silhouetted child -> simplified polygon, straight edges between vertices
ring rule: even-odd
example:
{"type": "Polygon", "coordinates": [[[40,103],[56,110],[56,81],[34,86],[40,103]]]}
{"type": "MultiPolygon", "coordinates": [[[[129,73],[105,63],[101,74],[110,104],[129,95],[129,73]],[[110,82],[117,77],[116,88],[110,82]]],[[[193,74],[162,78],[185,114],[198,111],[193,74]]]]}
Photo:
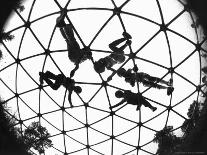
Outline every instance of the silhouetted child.
{"type": "Polygon", "coordinates": [[[127,102],[127,104],[135,105],[137,106],[136,110],[140,110],[140,108],[143,104],[146,107],[150,108],[153,112],[158,108],[152,106],[142,95],[143,94],[137,93],[139,94],[134,93],[129,90],[127,90],[123,92],[119,90],[117,92],[116,90],[115,96],[118,98],[122,98],[124,99],[115,105],[110,107],[110,109],[112,109],[121,105],[126,102],[127,102]]]}
{"type": "Polygon", "coordinates": [[[45,80],[45,81],[53,90],[57,90],[61,85],[63,86],[69,91],[68,100],[71,106],[72,108],[73,106],[71,99],[72,92],[74,91],[78,94],[82,92],[82,90],[80,86],[75,86],[75,81],[72,79],[68,77],[65,77],[65,75],[61,74],[56,75],[50,72],[51,71],[46,71],[45,73],[41,72],[39,72],[40,79],[40,83],[43,84],[43,80],[45,80]],[[53,79],[54,81],[54,82],[52,81],[53,79]]]}
{"type": "Polygon", "coordinates": [[[133,88],[135,85],[135,83],[136,81],[140,83],[141,82],[144,86],[149,87],[151,87],[159,89],[167,89],[167,95],[171,95],[174,90],[174,88],[172,86],[172,80],[171,78],[169,82],[168,82],[157,77],[154,77],[146,73],[141,72],[133,73],[132,74],[132,69],[128,69],[127,72],[124,68],[120,68],[117,72],[118,76],[123,77],[124,77],[126,82],[129,83],[133,88]],[[157,83],[165,84],[167,86],[164,86],[157,83]]]}
{"type": "Polygon", "coordinates": [[[67,24],[64,22],[64,18],[65,18],[67,12],[63,11],[62,11],[60,16],[57,18],[56,22],[56,26],[60,28],[60,31],[67,44],[68,54],[69,59],[75,64],[75,68],[71,71],[70,77],[73,77],[76,71],[79,67],[79,64],[84,61],[91,58],[92,56],[92,52],[85,49],[86,48],[80,49],[80,47],[74,36],[73,27],[71,24],[67,24]]]}
{"type": "Polygon", "coordinates": [[[111,49],[113,53],[110,54],[110,55],[100,59],[94,63],[94,68],[97,73],[101,73],[105,71],[105,67],[106,68],[113,71],[112,66],[118,63],[123,63],[125,61],[124,50],[127,46],[131,44],[131,37],[127,32],[123,32],[123,38],[116,40],[109,44],[109,48],[111,49]],[[126,43],[120,47],[116,47],[119,45],[124,42],[126,43]]]}

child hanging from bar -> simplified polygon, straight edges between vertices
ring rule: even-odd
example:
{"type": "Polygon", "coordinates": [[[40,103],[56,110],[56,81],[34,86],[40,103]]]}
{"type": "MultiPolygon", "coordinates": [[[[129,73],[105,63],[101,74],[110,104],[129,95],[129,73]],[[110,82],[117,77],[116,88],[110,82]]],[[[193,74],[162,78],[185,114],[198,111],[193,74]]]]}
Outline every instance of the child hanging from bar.
{"type": "Polygon", "coordinates": [[[126,82],[129,83],[130,83],[131,86],[134,87],[136,81],[143,84],[143,85],[147,87],[151,87],[159,89],[167,89],[167,94],[168,96],[171,95],[174,90],[174,88],[172,86],[172,80],[171,78],[168,82],[157,77],[154,77],[146,73],[142,72],[140,72],[132,73],[132,70],[138,70],[138,67],[136,66],[132,69],[128,69],[127,72],[124,68],[120,68],[117,72],[118,76],[123,77],[124,77],[126,82]],[[160,85],[163,84],[165,85],[160,85]],[[161,84],[158,84],[159,83],[161,84]]]}
{"type": "Polygon", "coordinates": [[[67,13],[66,9],[63,9],[60,16],[56,19],[56,26],[60,28],[60,31],[67,44],[68,56],[70,60],[71,61],[75,64],[75,68],[71,71],[70,76],[71,77],[73,77],[76,71],[79,67],[79,64],[88,59],[92,59],[92,55],[91,51],[85,48],[80,49],[80,47],[77,41],[74,36],[73,27],[71,24],[66,24],[64,20],[64,17],[65,19],[67,13]]]}
{"type": "Polygon", "coordinates": [[[46,73],[42,72],[39,72],[40,80],[40,84],[43,84],[43,80],[45,80],[45,81],[53,90],[57,90],[61,85],[66,88],[69,92],[68,96],[68,100],[71,107],[73,107],[72,101],[71,99],[72,93],[73,91],[77,93],[78,94],[82,92],[82,88],[79,86],[75,86],[75,82],[74,80],[70,78],[65,76],[66,75],[60,74],[56,75],[49,71],[44,72],[46,73]],[[54,81],[54,82],[52,81],[53,79],[54,81]]]}
{"type": "Polygon", "coordinates": [[[157,108],[153,106],[143,97],[141,93],[137,93],[137,94],[132,92],[129,90],[127,90],[123,92],[119,90],[117,92],[116,90],[115,96],[118,98],[122,98],[124,99],[115,105],[110,107],[111,111],[114,108],[119,106],[125,103],[126,101],[128,105],[129,104],[138,106],[137,107],[136,110],[138,111],[143,104],[144,106],[149,108],[154,112],[157,108]]]}
{"type": "Polygon", "coordinates": [[[111,49],[113,53],[110,54],[110,55],[100,59],[94,63],[94,68],[97,73],[101,73],[105,71],[105,67],[106,68],[109,70],[115,71],[112,68],[112,66],[118,63],[123,63],[125,61],[124,50],[127,46],[131,45],[131,36],[127,32],[123,32],[123,38],[118,39],[109,44],[109,48],[111,49]],[[126,43],[120,47],[116,47],[119,45],[124,42],[126,43]]]}

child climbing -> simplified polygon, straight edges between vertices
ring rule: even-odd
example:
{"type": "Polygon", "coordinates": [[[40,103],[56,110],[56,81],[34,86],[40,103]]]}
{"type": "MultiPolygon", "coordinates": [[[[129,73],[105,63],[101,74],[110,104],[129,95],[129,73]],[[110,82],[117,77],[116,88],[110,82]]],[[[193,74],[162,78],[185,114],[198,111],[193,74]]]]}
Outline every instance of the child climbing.
{"type": "Polygon", "coordinates": [[[157,77],[154,77],[146,73],[142,72],[132,73],[132,70],[134,69],[128,69],[127,72],[124,68],[120,68],[117,72],[118,76],[123,77],[124,77],[126,82],[129,83],[133,87],[135,86],[135,82],[141,83],[145,86],[147,87],[151,87],[159,89],[167,89],[167,95],[171,95],[174,90],[174,88],[172,86],[172,79],[171,79],[168,81],[166,81],[157,77]],[[165,85],[160,85],[163,84],[165,85]],[[159,83],[161,84],[158,84],[159,83]]]}
{"type": "Polygon", "coordinates": [[[129,104],[138,106],[137,107],[136,110],[140,110],[140,108],[143,104],[146,107],[150,108],[153,112],[158,108],[152,106],[142,95],[141,93],[137,93],[137,94],[132,92],[129,90],[127,90],[123,92],[119,90],[117,92],[116,90],[115,96],[118,98],[122,98],[124,99],[115,105],[110,107],[110,109],[112,109],[121,105],[125,103],[126,101],[128,105],[129,104]]]}
{"type": "Polygon", "coordinates": [[[73,30],[73,26],[70,24],[66,24],[64,20],[66,16],[67,12],[63,9],[60,16],[56,19],[56,26],[60,28],[60,31],[67,44],[68,56],[70,60],[71,61],[75,64],[75,68],[71,71],[70,77],[73,77],[76,71],[79,67],[79,64],[88,59],[90,59],[92,58],[92,54],[91,51],[85,48],[83,48],[81,49],[76,39],[75,38],[73,30]]]}
{"type": "Polygon", "coordinates": [[[56,75],[49,71],[44,72],[46,73],[42,72],[39,72],[40,80],[40,84],[43,84],[43,79],[53,90],[57,90],[61,85],[65,87],[69,92],[68,99],[69,102],[71,107],[73,107],[72,100],[71,101],[71,96],[73,91],[77,93],[78,94],[82,92],[82,90],[80,86],[75,86],[75,81],[72,79],[68,77],[65,77],[65,75],[61,74],[56,75]],[[52,81],[53,79],[54,81],[54,82],[52,81]]]}
{"type": "Polygon", "coordinates": [[[94,63],[94,68],[97,73],[101,73],[105,71],[105,67],[106,68],[113,71],[112,66],[118,63],[123,63],[125,61],[124,50],[125,48],[131,44],[131,36],[127,32],[123,32],[123,38],[118,39],[109,44],[109,48],[114,52],[110,54],[110,55],[100,59],[94,63]],[[120,47],[116,47],[119,45],[124,42],[126,43],[120,47]]]}

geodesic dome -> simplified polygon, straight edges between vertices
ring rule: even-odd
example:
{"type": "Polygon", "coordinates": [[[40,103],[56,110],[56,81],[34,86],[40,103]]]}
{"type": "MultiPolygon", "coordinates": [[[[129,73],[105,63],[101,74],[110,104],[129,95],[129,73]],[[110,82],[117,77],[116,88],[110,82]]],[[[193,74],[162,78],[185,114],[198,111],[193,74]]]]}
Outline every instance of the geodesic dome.
{"type": "Polygon", "coordinates": [[[100,1],[92,0],[49,0],[45,1],[35,0],[28,0],[24,2],[25,8],[24,12],[15,11],[5,27],[5,31],[16,37],[10,42],[3,41],[1,48],[3,55],[0,65],[0,92],[5,102],[11,109],[10,113],[16,117],[18,121],[17,126],[24,130],[34,121],[39,121],[50,133],[53,147],[45,150],[45,154],[60,154],[89,155],[108,154],[119,155],[123,154],[130,155],[134,154],[145,155],[156,154],[157,144],[153,143],[154,135],[166,126],[173,126],[178,135],[182,134],[180,128],[187,117],[187,112],[190,105],[194,100],[200,101],[204,86],[201,82],[202,77],[201,68],[205,63],[201,56],[205,51],[204,42],[201,30],[196,24],[196,19],[184,2],[173,0],[145,0],[141,1],[131,0],[104,0],[100,1]],[[78,94],[72,93],[73,109],[69,104],[67,98],[68,92],[64,87],[54,90],[46,84],[40,85],[39,72],[51,71],[55,74],[63,74],[68,77],[74,65],[68,58],[67,45],[56,25],[56,20],[63,8],[67,8],[67,16],[65,22],[73,25],[75,36],[81,48],[86,47],[92,52],[93,61],[87,60],[81,63],[73,78],[76,84],[82,88],[82,92],[78,94]],[[133,87],[126,83],[124,79],[117,75],[116,71],[121,68],[132,69],[136,64],[139,72],[143,72],[166,81],[173,79],[174,92],[168,96],[165,89],[157,89],[150,87],[145,87],[142,83],[138,83],[133,87]],[[115,40],[121,38],[123,32],[128,32],[132,37],[132,44],[126,47],[124,54],[126,58],[124,62],[113,66],[114,72],[107,70],[99,75],[94,69],[94,62],[112,53],[108,45],[115,40]],[[138,112],[135,105],[124,104],[112,110],[108,108],[117,104],[121,100],[114,95],[117,90],[130,90],[135,93],[141,93],[147,101],[158,109],[154,112],[143,106],[138,112]],[[109,81],[108,77],[113,77],[109,81]]]}

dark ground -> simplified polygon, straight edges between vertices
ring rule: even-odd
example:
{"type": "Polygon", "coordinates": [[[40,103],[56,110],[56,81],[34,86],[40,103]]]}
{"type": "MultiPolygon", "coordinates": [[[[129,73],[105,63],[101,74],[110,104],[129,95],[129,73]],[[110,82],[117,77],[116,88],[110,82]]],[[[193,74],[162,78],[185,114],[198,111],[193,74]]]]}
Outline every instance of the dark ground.
{"type": "MultiPolygon", "coordinates": [[[[183,144],[180,154],[185,155],[189,154],[196,155],[196,154],[207,155],[207,100],[206,100],[204,105],[205,105],[201,112],[201,116],[198,122],[198,124],[188,136],[183,144]]],[[[187,0],[188,2],[188,4],[192,11],[194,11],[198,18],[198,22],[200,23],[204,30],[205,35],[207,36],[207,1],[205,0],[187,0]]]]}
{"type": "MultiPolygon", "coordinates": [[[[207,102],[202,112],[202,116],[200,120],[199,119],[199,124],[192,132],[188,137],[185,142],[183,146],[183,153],[181,151],[181,154],[192,154],[192,155],[197,154],[204,152],[207,154],[207,102]],[[194,152],[196,153],[191,153],[194,152]]],[[[19,143],[15,140],[16,139],[11,137],[11,133],[5,130],[6,129],[7,129],[6,123],[7,124],[3,114],[2,113],[2,107],[0,107],[0,120],[1,118],[0,125],[0,146],[3,144],[9,148],[5,147],[4,152],[0,152],[1,155],[23,155],[22,151],[19,146],[18,148],[19,143]],[[10,152],[12,149],[14,153],[15,151],[15,154],[10,152]]],[[[187,0],[190,8],[195,12],[199,19],[199,23],[201,24],[205,31],[206,34],[207,32],[207,0],[187,0]]],[[[2,31],[2,28],[11,11],[15,4],[18,0],[1,0],[0,3],[0,28],[2,31]]]]}
{"type": "Polygon", "coordinates": [[[0,3],[0,28],[1,30],[3,26],[11,11],[14,6],[19,0],[1,0],[0,3]]]}

